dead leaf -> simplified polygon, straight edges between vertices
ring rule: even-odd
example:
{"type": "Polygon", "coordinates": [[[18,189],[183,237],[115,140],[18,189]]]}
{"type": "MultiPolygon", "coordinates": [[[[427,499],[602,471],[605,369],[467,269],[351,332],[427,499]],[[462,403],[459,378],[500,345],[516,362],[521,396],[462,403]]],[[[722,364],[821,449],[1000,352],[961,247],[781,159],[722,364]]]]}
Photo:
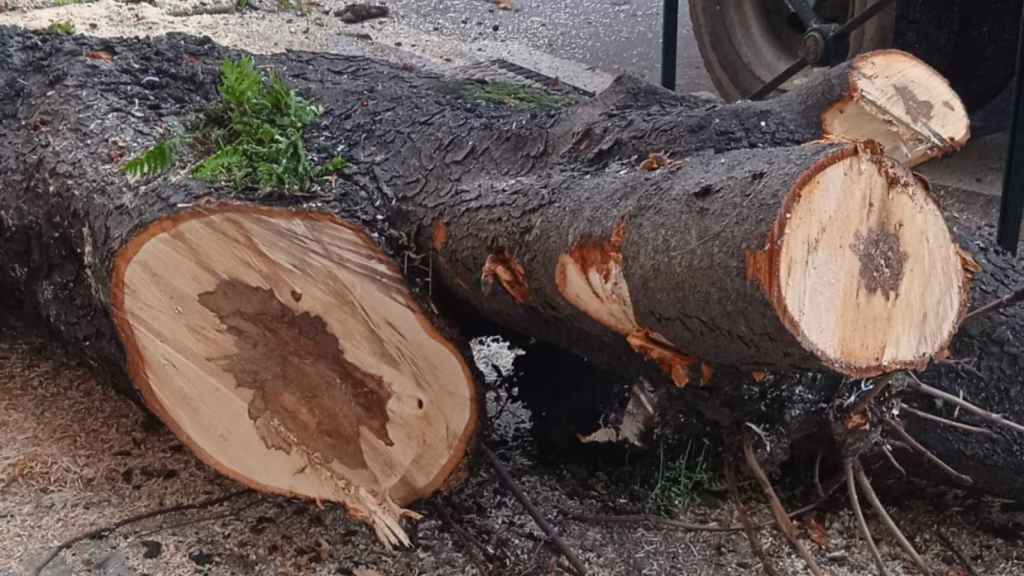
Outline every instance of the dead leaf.
{"type": "Polygon", "coordinates": [[[112,63],[112,56],[110,53],[102,51],[93,51],[86,54],[86,57],[91,60],[99,60],[108,63],[112,63]]]}
{"type": "Polygon", "coordinates": [[[354,576],[383,576],[383,574],[375,569],[369,568],[357,567],[352,570],[354,576]]]}
{"type": "Polygon", "coordinates": [[[812,514],[805,520],[804,525],[809,538],[821,548],[828,548],[829,540],[829,535],[823,524],[819,519],[817,514],[812,514]]]}
{"type": "Polygon", "coordinates": [[[497,0],[495,1],[497,9],[508,10],[513,10],[513,0],[497,0]]]}
{"type": "Polygon", "coordinates": [[[759,370],[752,372],[752,376],[755,382],[760,383],[764,382],[768,376],[767,372],[759,370]]]}
{"type": "Polygon", "coordinates": [[[850,415],[845,421],[846,430],[856,430],[863,429],[868,427],[868,418],[865,410],[850,415]]]}
{"type": "Polygon", "coordinates": [[[639,168],[643,171],[651,172],[660,169],[668,164],[668,159],[666,155],[662,153],[650,153],[647,159],[642,162],[639,168]]]}

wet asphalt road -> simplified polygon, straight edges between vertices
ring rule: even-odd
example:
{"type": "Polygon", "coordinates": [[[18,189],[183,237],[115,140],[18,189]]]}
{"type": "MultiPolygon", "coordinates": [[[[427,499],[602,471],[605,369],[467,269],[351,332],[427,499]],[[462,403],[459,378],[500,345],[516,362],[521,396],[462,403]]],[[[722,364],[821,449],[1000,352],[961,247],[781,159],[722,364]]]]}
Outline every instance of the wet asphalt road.
{"type": "MultiPolygon", "coordinates": [[[[660,50],[662,22],[662,0],[513,0],[514,10],[498,10],[494,0],[387,0],[393,16],[399,23],[431,34],[455,38],[463,42],[486,41],[514,41],[565,59],[577,61],[610,73],[631,72],[657,83],[660,79],[660,50]]],[[[677,87],[684,92],[715,91],[704,69],[693,35],[686,7],[687,1],[681,0],[679,23],[679,51],[677,71],[677,87]]]]}

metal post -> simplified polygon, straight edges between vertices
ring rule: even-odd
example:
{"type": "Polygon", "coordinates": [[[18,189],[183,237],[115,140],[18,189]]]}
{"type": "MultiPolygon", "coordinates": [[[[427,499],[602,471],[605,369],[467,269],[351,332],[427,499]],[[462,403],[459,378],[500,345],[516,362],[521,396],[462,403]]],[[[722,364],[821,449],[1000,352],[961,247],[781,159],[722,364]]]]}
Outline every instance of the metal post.
{"type": "Polygon", "coordinates": [[[675,90],[676,86],[677,53],[678,41],[678,24],[679,0],[665,0],[663,4],[663,23],[661,84],[671,90],[675,90]]]}
{"type": "Polygon", "coordinates": [[[1006,164],[997,237],[998,245],[1016,255],[1018,249],[1022,219],[1024,215],[1024,75],[1021,68],[1024,63],[1024,10],[1022,10],[1020,35],[1018,39],[1018,54],[1016,69],[1015,101],[1006,164]]]}

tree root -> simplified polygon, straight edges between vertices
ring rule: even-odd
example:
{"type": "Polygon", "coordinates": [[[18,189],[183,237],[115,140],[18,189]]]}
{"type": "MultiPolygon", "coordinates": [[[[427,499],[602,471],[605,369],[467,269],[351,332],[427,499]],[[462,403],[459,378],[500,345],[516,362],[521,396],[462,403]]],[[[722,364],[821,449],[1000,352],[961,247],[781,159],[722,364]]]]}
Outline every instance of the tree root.
{"type": "Polygon", "coordinates": [[[778,571],[773,562],[768,558],[758,537],[754,526],[743,504],[738,490],[734,465],[730,458],[726,458],[724,470],[726,476],[730,494],[746,536],[754,554],[761,562],[764,572],[769,576],[778,576],[778,571]]]}
{"type": "Polygon", "coordinates": [[[743,445],[743,450],[746,463],[760,484],[771,505],[771,509],[779,528],[792,548],[801,556],[811,573],[815,576],[822,576],[823,574],[813,557],[807,549],[798,539],[796,529],[785,510],[765,472],[758,462],[749,441],[744,440],[743,445]]]}
{"type": "Polygon", "coordinates": [[[951,403],[962,408],[967,411],[972,413],[981,418],[989,421],[1001,426],[1008,427],[1021,433],[1024,433],[1024,426],[1006,419],[999,415],[987,411],[973,404],[955,396],[930,386],[921,381],[916,375],[911,372],[907,372],[913,381],[910,384],[911,388],[922,393],[951,403]]]}
{"type": "Polygon", "coordinates": [[[900,410],[923,419],[929,420],[944,425],[956,428],[968,432],[981,434],[996,437],[995,433],[988,429],[974,426],[951,420],[910,407],[902,404],[900,410]]]}
{"type": "Polygon", "coordinates": [[[850,503],[855,515],[862,535],[868,544],[870,549],[880,576],[888,576],[888,572],[865,519],[862,508],[860,505],[856,487],[853,469],[854,465],[852,461],[847,461],[845,464],[846,482],[850,503]]]}
{"type": "Polygon", "coordinates": [[[897,434],[909,447],[923,455],[928,460],[940,468],[961,483],[967,485],[973,484],[973,479],[970,477],[957,471],[921,444],[908,433],[906,431],[901,424],[889,418],[885,418],[883,422],[886,426],[897,434]]]}
{"type": "Polygon", "coordinates": [[[869,480],[863,470],[859,462],[853,462],[852,466],[855,477],[862,491],[876,513],[890,532],[896,539],[902,548],[926,576],[931,576],[932,572],[916,550],[889,515],[877,496],[869,480]]]}

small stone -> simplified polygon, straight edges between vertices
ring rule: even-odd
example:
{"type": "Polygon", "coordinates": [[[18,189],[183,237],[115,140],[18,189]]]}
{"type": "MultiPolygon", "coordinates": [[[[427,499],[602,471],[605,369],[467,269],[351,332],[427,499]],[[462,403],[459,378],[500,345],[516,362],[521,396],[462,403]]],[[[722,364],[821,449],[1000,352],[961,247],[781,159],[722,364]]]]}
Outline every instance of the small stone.
{"type": "Polygon", "coordinates": [[[189,557],[192,562],[198,566],[203,566],[211,564],[213,561],[213,557],[210,555],[202,551],[197,551],[190,554],[189,557]]]}
{"type": "Polygon", "coordinates": [[[162,542],[151,540],[143,540],[140,542],[144,549],[142,557],[146,559],[153,559],[159,557],[162,552],[162,542]]]}
{"type": "Polygon", "coordinates": [[[334,14],[344,22],[350,24],[360,23],[372,19],[386,17],[389,15],[389,9],[385,6],[366,4],[351,4],[341,9],[337,10],[334,14]]]}
{"type": "Polygon", "coordinates": [[[499,24],[495,24],[492,26],[492,30],[496,32],[499,31],[500,27],[500,25],[499,24]]]}

